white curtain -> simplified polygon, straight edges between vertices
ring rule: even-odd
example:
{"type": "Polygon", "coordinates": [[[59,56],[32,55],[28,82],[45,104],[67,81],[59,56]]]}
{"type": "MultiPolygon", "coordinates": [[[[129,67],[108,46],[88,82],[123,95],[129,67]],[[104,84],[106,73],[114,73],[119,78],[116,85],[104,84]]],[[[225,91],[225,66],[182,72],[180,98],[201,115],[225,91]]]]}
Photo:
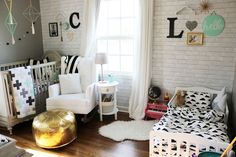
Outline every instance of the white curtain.
{"type": "Polygon", "coordinates": [[[146,105],[148,97],[148,90],[151,80],[151,70],[152,40],[153,28],[152,30],[153,16],[153,0],[138,0],[138,10],[137,29],[136,33],[137,33],[135,45],[134,60],[134,70],[132,86],[131,94],[129,102],[129,117],[138,120],[143,118],[145,114],[144,112],[146,105]]]}
{"type": "Polygon", "coordinates": [[[100,5],[100,0],[84,0],[84,8],[82,24],[81,40],[80,51],[80,55],[83,56],[90,57],[95,55],[96,53],[96,31],[98,18],[100,5]]]}

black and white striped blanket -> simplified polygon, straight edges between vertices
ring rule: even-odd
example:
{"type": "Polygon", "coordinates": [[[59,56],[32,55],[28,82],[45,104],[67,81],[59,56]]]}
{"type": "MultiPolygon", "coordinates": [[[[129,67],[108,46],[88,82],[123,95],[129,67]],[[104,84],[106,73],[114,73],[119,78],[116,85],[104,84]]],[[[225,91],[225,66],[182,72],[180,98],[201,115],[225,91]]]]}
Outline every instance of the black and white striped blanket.
{"type": "Polygon", "coordinates": [[[73,73],[79,73],[79,66],[81,58],[80,56],[74,55],[68,55],[64,61],[64,64],[65,62],[67,66],[66,67],[65,72],[66,74],[73,73]]]}

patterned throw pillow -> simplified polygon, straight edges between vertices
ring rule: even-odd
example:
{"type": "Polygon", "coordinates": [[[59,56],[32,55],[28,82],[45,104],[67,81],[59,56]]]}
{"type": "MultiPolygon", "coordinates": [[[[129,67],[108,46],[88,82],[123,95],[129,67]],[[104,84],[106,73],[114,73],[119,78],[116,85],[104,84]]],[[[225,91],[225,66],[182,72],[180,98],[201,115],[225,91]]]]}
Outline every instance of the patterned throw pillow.
{"type": "Polygon", "coordinates": [[[210,93],[202,92],[187,91],[185,99],[185,107],[193,108],[197,108],[205,110],[208,109],[212,108],[211,107],[210,102],[211,104],[211,95],[210,93]]]}

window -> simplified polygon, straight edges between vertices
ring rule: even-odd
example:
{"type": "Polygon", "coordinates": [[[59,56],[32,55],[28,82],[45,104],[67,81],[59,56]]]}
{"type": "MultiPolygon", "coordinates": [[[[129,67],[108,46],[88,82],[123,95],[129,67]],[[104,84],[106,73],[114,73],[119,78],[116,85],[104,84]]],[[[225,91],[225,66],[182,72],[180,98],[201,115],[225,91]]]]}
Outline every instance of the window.
{"type": "Polygon", "coordinates": [[[133,69],[133,64],[134,42],[134,30],[135,24],[134,26],[135,18],[135,0],[101,0],[100,12],[98,24],[97,35],[97,52],[103,52],[107,53],[108,59],[108,65],[105,66],[105,71],[111,72],[132,73],[133,69]]]}

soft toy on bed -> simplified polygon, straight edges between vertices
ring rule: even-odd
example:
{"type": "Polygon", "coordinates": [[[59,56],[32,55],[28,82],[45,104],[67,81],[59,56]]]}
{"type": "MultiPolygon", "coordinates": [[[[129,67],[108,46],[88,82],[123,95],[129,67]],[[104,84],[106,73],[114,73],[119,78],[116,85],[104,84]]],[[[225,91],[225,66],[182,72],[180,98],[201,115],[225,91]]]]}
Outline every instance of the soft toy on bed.
{"type": "Polygon", "coordinates": [[[176,94],[176,106],[178,107],[182,107],[185,103],[185,99],[186,91],[184,91],[178,90],[176,94]]]}

